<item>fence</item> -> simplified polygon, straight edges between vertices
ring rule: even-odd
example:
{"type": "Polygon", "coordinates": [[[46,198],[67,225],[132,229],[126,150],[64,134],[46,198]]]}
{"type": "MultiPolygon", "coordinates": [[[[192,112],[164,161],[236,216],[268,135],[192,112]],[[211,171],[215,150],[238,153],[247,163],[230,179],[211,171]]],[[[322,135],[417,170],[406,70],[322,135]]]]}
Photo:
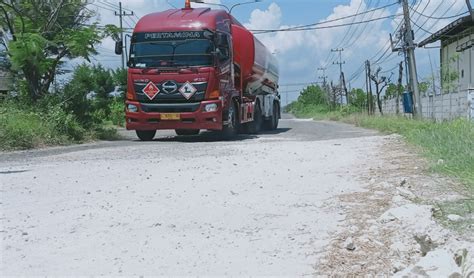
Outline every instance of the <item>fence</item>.
{"type": "MultiPolygon", "coordinates": [[[[423,116],[425,118],[430,118],[438,121],[441,120],[447,120],[462,117],[469,118],[474,121],[474,89],[468,89],[455,93],[432,95],[421,97],[421,101],[423,116]]],[[[396,114],[396,97],[382,101],[382,106],[384,114],[396,114]]],[[[401,115],[403,113],[403,105],[400,96],[399,110],[401,115]]]]}

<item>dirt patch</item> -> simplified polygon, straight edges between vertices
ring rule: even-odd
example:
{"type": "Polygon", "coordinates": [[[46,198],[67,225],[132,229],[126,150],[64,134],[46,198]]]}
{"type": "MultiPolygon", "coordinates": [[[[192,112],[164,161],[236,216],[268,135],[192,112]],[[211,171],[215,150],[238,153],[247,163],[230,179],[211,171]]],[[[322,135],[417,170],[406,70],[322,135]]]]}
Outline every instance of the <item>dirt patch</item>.
{"type": "MultiPolygon", "coordinates": [[[[378,153],[382,160],[372,162],[368,168],[360,176],[360,181],[366,184],[367,191],[363,192],[344,194],[339,197],[339,207],[343,207],[347,214],[344,226],[332,241],[326,254],[315,266],[316,274],[333,275],[384,275],[391,276],[395,274],[408,275],[450,275],[454,273],[465,276],[469,270],[469,259],[464,257],[458,265],[455,259],[455,253],[466,245],[472,247],[473,226],[463,220],[462,229],[447,229],[449,225],[440,226],[440,218],[435,217],[440,211],[440,204],[462,202],[470,197],[468,192],[455,180],[430,173],[428,163],[417,155],[416,150],[406,145],[399,136],[387,136],[384,144],[379,148],[378,153]],[[416,264],[424,260],[435,266],[428,270],[416,264]],[[440,258],[450,265],[439,263],[440,258]],[[445,250],[443,254],[438,254],[441,249],[445,250]]],[[[467,214],[469,218],[469,208],[467,214]]]]}

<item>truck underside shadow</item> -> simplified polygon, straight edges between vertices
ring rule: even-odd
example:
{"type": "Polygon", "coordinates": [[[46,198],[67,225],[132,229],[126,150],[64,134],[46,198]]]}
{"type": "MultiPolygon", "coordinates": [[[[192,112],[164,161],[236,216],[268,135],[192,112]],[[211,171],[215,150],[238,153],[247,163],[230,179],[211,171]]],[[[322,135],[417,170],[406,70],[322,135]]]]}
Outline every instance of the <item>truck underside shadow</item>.
{"type": "Polygon", "coordinates": [[[231,137],[227,137],[218,132],[206,131],[198,135],[188,136],[180,136],[168,137],[156,138],[152,141],[163,142],[182,142],[186,143],[207,142],[231,141],[241,141],[255,139],[259,137],[257,135],[241,134],[231,137]]]}
{"type": "Polygon", "coordinates": [[[270,135],[279,134],[288,132],[292,129],[290,128],[278,128],[274,130],[263,130],[259,133],[263,135],[269,134],[267,135],[270,135]]]}
{"type": "Polygon", "coordinates": [[[232,137],[227,137],[220,132],[212,131],[202,131],[199,135],[185,136],[177,136],[159,137],[154,139],[153,141],[158,142],[182,142],[186,143],[207,142],[232,141],[242,141],[256,139],[263,135],[271,135],[285,133],[291,130],[291,128],[277,128],[279,129],[268,131],[262,131],[258,134],[239,134],[232,137]]]}

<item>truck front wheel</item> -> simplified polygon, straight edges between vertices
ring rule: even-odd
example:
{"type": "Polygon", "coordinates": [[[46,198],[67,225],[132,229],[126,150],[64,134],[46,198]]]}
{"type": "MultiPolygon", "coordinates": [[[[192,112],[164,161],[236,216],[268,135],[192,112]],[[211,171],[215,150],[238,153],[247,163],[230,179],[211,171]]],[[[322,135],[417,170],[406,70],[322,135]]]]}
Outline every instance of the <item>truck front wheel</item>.
{"type": "Polygon", "coordinates": [[[234,104],[229,107],[229,109],[227,113],[227,123],[223,128],[222,132],[225,138],[231,138],[237,135],[239,128],[239,118],[238,111],[236,107],[236,104],[234,104]]]}
{"type": "Polygon", "coordinates": [[[146,131],[140,130],[136,130],[136,133],[138,137],[141,141],[149,141],[153,140],[154,137],[156,133],[156,130],[144,130],[146,131]]]}

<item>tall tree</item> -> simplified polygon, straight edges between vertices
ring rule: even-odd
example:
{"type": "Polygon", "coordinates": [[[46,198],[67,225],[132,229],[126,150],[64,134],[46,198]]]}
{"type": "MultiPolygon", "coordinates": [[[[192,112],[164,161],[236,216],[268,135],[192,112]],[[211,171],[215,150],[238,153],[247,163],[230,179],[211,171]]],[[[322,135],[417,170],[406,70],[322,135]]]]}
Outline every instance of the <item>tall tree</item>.
{"type": "Polygon", "coordinates": [[[370,76],[370,79],[375,82],[376,87],[376,91],[377,103],[379,110],[380,114],[383,115],[382,104],[380,96],[383,90],[390,82],[391,77],[388,78],[384,76],[379,76],[380,73],[382,69],[379,67],[374,74],[370,76]]]}
{"type": "Polygon", "coordinates": [[[87,8],[88,1],[84,0],[0,0],[0,23],[6,27],[12,38],[8,45],[8,51],[12,65],[12,69],[20,74],[26,81],[31,100],[35,101],[47,93],[65,59],[83,58],[89,61],[90,56],[97,53],[94,47],[100,41],[101,36],[96,24],[88,24],[94,13],[87,8]]]}

